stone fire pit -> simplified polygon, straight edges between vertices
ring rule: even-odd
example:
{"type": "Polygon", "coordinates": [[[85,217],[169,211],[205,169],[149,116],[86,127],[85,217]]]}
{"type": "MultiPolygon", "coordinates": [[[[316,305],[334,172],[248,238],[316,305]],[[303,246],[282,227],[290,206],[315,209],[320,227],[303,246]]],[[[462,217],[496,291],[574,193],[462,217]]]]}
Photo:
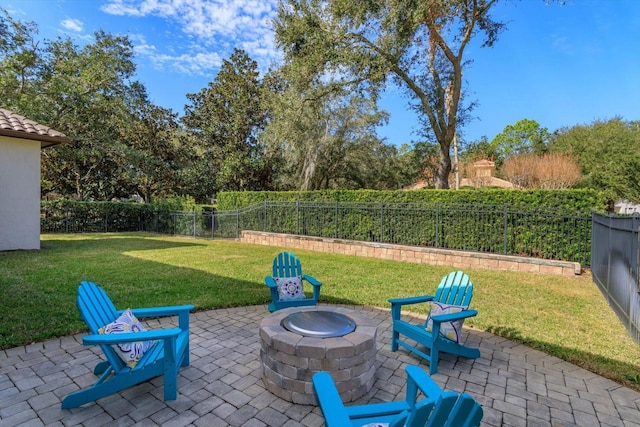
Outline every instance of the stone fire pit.
{"type": "Polygon", "coordinates": [[[261,358],[263,366],[263,379],[266,389],[281,398],[297,404],[318,404],[311,378],[316,371],[328,371],[332,376],[344,402],[350,402],[360,398],[370,390],[375,380],[376,342],[376,327],[373,321],[359,312],[339,307],[320,306],[292,308],[276,311],[263,319],[260,325],[261,351],[261,358]]]}

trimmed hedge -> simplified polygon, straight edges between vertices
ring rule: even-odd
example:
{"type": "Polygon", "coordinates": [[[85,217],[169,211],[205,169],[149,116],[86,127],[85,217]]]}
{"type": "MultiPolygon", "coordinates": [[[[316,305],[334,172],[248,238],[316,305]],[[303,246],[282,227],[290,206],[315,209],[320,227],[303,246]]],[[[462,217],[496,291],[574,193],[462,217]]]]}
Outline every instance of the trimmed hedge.
{"type": "Polygon", "coordinates": [[[346,191],[273,192],[225,192],[218,195],[218,211],[209,206],[198,206],[190,199],[169,199],[147,204],[115,202],[78,202],[65,200],[42,203],[41,232],[49,233],[145,231],[199,237],[237,237],[242,229],[386,243],[403,244],[576,261],[588,266],[590,259],[591,231],[591,211],[604,209],[606,201],[602,194],[593,190],[529,191],[492,189],[488,190],[346,191]]]}
{"type": "Polygon", "coordinates": [[[132,202],[92,202],[67,200],[41,201],[41,231],[45,233],[109,232],[142,231],[167,232],[163,230],[173,230],[175,221],[172,212],[181,211],[194,211],[199,208],[191,198],[174,198],[159,200],[148,204],[132,202]]]}
{"type": "Polygon", "coordinates": [[[410,191],[344,190],[297,191],[283,192],[222,192],[217,195],[217,209],[222,211],[240,209],[267,201],[318,201],[363,202],[438,204],[505,205],[545,208],[564,209],[575,211],[605,211],[608,205],[608,201],[602,192],[589,189],[549,190],[466,189],[464,190],[414,190],[410,191]]]}

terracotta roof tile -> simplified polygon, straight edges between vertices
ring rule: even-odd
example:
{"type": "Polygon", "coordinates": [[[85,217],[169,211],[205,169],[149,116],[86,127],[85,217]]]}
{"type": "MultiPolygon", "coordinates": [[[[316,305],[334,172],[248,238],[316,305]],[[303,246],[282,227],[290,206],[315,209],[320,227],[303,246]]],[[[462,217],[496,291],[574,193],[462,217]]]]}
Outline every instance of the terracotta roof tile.
{"type": "Polygon", "coordinates": [[[0,134],[5,136],[29,139],[41,141],[41,147],[46,147],[68,141],[68,138],[62,133],[12,112],[5,109],[0,108],[0,134]]]}

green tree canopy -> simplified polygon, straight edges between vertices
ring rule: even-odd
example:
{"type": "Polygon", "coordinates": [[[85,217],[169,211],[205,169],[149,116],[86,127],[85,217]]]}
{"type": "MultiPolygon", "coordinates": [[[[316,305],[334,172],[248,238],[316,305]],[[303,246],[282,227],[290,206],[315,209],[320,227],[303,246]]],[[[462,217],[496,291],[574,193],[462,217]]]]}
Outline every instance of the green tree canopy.
{"type": "Polygon", "coordinates": [[[497,155],[496,161],[501,164],[505,159],[513,155],[528,154],[544,154],[547,150],[547,143],[550,136],[549,132],[547,128],[542,128],[536,120],[526,119],[522,119],[514,124],[506,126],[502,132],[495,136],[491,143],[497,155]]]}
{"type": "Polygon", "coordinates": [[[459,122],[465,120],[470,107],[461,105],[463,68],[469,63],[464,57],[465,50],[473,37],[484,34],[483,46],[491,46],[505,25],[490,18],[490,11],[497,0],[454,0],[421,2],[417,1],[393,0],[356,2],[348,0],[281,0],[275,25],[277,41],[284,51],[285,59],[297,81],[322,83],[324,94],[334,87],[347,88],[356,92],[367,92],[370,99],[375,101],[379,90],[391,78],[408,92],[412,105],[421,117],[425,136],[433,135],[440,147],[436,188],[448,188],[448,176],[451,169],[450,148],[459,122]]]}
{"type": "Polygon", "coordinates": [[[588,125],[580,125],[559,130],[552,137],[549,144],[551,151],[566,153],[577,160],[582,169],[586,185],[593,188],[606,191],[610,198],[614,200],[621,198],[640,203],[640,181],[637,176],[640,169],[640,121],[626,121],[618,117],[604,121],[598,120],[588,125]]]}
{"type": "Polygon", "coordinates": [[[174,136],[177,126],[175,113],[155,106],[148,101],[145,87],[134,79],[136,68],[133,58],[133,48],[128,38],[96,31],[92,41],[82,46],[77,46],[68,38],[40,41],[36,39],[38,33],[36,24],[16,22],[4,11],[0,18],[0,99],[3,107],[65,133],[71,140],[67,143],[42,151],[42,190],[44,194],[53,192],[68,198],[106,200],[138,194],[146,200],[172,194],[177,185],[175,170],[179,169],[180,147],[174,136]]]}
{"type": "Polygon", "coordinates": [[[216,178],[209,183],[208,195],[212,196],[219,191],[259,190],[271,188],[271,177],[263,146],[259,143],[258,136],[264,127],[267,116],[262,99],[262,83],[258,70],[258,64],[243,51],[236,48],[229,59],[223,61],[223,65],[215,78],[208,86],[197,93],[186,95],[192,103],[185,107],[185,116],[181,119],[201,149],[199,164],[193,165],[203,174],[210,174],[216,178]]]}
{"type": "Polygon", "coordinates": [[[397,188],[398,183],[391,165],[396,156],[394,147],[386,145],[375,135],[375,127],[386,119],[386,115],[378,111],[374,103],[357,93],[347,94],[337,90],[331,90],[319,82],[305,86],[287,81],[285,69],[279,69],[278,74],[285,83],[280,92],[271,98],[271,118],[262,138],[280,160],[278,164],[279,179],[278,184],[280,189],[293,189],[308,190],[332,188],[397,188]],[[326,95],[318,97],[313,95],[326,90],[326,95]]]}

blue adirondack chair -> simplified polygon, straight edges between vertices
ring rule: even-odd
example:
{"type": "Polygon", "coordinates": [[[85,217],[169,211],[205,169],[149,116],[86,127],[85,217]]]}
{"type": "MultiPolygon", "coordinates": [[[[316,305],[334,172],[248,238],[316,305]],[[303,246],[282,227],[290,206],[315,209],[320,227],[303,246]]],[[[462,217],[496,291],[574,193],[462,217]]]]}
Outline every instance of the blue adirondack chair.
{"type": "Polygon", "coordinates": [[[352,406],[345,406],[329,373],[325,372],[317,372],[312,379],[327,427],[346,427],[351,426],[360,427],[364,425],[398,427],[468,427],[479,426],[483,415],[482,407],[469,395],[443,391],[423,370],[416,366],[409,366],[405,368],[407,375],[406,399],[402,401],[380,403],[352,406]],[[419,391],[424,395],[424,399],[417,400],[419,391]]]}
{"type": "Polygon", "coordinates": [[[130,309],[137,318],[171,316],[178,316],[178,328],[163,329],[143,332],[131,332],[103,335],[99,333],[99,329],[117,319],[124,310],[118,311],[103,289],[92,282],[82,282],[78,288],[77,303],[81,316],[90,330],[90,335],[83,337],[83,345],[99,345],[106,359],[96,365],[93,373],[100,376],[93,386],[67,395],[62,402],[62,409],[74,408],[117,392],[155,377],[164,375],[164,400],[173,400],[177,399],[177,377],[180,366],[189,366],[189,312],[194,309],[193,305],[167,307],[130,309]],[[133,368],[124,362],[116,352],[113,346],[120,343],[132,343],[142,341],[155,341],[133,368]]]}
{"type": "Polygon", "coordinates": [[[473,290],[473,285],[468,276],[461,271],[450,273],[443,278],[438,287],[434,296],[429,295],[406,298],[390,299],[392,319],[393,324],[391,350],[396,352],[399,345],[426,359],[430,364],[430,374],[436,373],[438,369],[438,362],[440,351],[468,358],[477,358],[481,355],[479,349],[466,346],[459,342],[452,335],[446,336],[441,333],[446,327],[449,331],[456,328],[448,322],[458,323],[461,329],[461,320],[478,315],[477,311],[468,308],[472,298],[473,290]],[[424,325],[415,325],[403,320],[401,316],[402,306],[428,302],[438,303],[436,307],[445,307],[449,305],[468,307],[464,309],[452,309],[443,311],[458,311],[447,314],[432,315],[435,311],[431,312],[424,325]],[[402,335],[429,349],[429,355],[416,346],[401,339],[402,335]],[[427,326],[431,327],[429,332],[427,326]]]}
{"type": "Polygon", "coordinates": [[[264,280],[270,291],[272,301],[268,306],[268,310],[271,312],[290,307],[309,306],[317,305],[320,294],[320,290],[322,283],[310,275],[303,275],[299,258],[291,252],[285,251],[280,253],[274,258],[272,266],[272,276],[266,276],[264,280]],[[296,298],[287,299],[281,296],[282,291],[279,287],[277,281],[284,279],[295,279],[299,278],[300,289],[304,290],[304,282],[309,283],[313,288],[312,292],[305,292],[296,298]]]}

